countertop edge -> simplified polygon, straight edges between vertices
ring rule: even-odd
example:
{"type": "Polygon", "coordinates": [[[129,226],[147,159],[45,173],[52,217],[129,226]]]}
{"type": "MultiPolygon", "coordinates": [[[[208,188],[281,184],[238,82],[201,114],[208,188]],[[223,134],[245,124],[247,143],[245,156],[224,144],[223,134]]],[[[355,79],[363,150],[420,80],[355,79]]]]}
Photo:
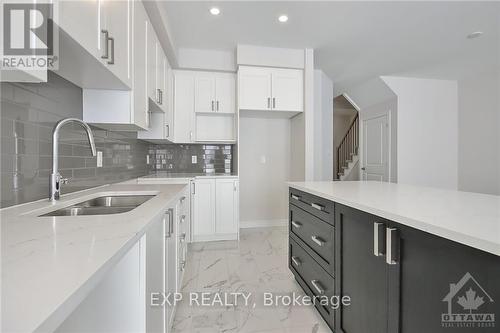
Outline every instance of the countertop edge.
{"type": "Polygon", "coordinates": [[[292,182],[287,182],[288,186],[335,202],[347,206],[390,220],[427,233],[452,241],[498,256],[500,256],[500,245],[494,243],[486,240],[470,236],[447,228],[443,228],[429,223],[378,209],[377,208],[365,205],[321,192],[292,182]]]}

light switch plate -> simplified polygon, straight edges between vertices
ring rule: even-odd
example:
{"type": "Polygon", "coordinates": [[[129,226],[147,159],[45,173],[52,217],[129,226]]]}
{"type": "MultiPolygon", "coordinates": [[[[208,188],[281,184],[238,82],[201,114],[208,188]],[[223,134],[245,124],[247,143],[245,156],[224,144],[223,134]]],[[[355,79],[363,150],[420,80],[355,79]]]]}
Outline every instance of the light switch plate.
{"type": "Polygon", "coordinates": [[[194,155],[192,157],[192,164],[197,164],[197,157],[198,156],[194,155]]]}
{"type": "Polygon", "coordinates": [[[103,155],[102,151],[97,151],[97,165],[98,169],[99,167],[103,167],[103,155]]]}

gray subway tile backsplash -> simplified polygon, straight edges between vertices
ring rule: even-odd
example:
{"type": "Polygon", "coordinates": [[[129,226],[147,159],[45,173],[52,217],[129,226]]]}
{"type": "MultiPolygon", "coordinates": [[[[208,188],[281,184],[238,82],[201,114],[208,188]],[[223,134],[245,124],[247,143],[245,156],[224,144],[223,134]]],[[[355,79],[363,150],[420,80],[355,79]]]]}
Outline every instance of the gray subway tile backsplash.
{"type": "MultiPolygon", "coordinates": [[[[51,172],[52,160],[52,128],[58,120],[68,117],[82,118],[82,89],[49,71],[49,82],[40,84],[0,83],[1,90],[0,127],[1,145],[0,184],[1,188],[0,207],[5,207],[48,197],[48,178],[51,172]]],[[[82,129],[77,125],[70,125],[61,131],[59,150],[60,154],[59,163],[61,175],[71,178],[70,183],[64,186],[62,192],[66,193],[135,178],[156,171],[206,173],[232,173],[232,145],[204,145],[200,144],[184,145],[155,145],[138,139],[135,132],[114,132],[92,127],[98,151],[103,151],[103,168],[96,168],[96,158],[91,156],[86,136],[82,129]],[[192,155],[197,155],[197,163],[192,165],[191,160],[192,155]],[[149,155],[150,163],[146,163],[146,155],[149,155]]]]}

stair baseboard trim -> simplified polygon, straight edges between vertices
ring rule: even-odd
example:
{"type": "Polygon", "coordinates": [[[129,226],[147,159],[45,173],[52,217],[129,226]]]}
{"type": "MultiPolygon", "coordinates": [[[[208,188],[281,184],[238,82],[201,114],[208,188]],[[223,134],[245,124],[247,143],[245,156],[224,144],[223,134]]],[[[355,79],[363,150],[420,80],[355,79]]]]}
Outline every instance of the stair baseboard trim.
{"type": "Polygon", "coordinates": [[[256,220],[240,221],[240,228],[248,228],[267,227],[286,226],[288,223],[288,219],[273,219],[271,220],[256,220]]]}

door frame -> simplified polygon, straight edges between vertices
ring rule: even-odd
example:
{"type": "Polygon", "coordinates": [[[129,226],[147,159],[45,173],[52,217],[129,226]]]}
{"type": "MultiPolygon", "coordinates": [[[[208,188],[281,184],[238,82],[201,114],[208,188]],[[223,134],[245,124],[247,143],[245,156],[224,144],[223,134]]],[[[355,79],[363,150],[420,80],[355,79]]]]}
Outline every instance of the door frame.
{"type": "Polygon", "coordinates": [[[387,129],[388,133],[387,146],[388,155],[387,168],[388,177],[387,182],[391,182],[392,174],[392,144],[392,126],[391,109],[387,109],[383,111],[371,112],[369,114],[365,114],[359,111],[359,127],[360,125],[359,134],[359,162],[358,166],[359,170],[360,180],[363,180],[363,176],[361,168],[364,164],[364,121],[377,118],[384,116],[388,117],[387,118],[387,129]]]}

